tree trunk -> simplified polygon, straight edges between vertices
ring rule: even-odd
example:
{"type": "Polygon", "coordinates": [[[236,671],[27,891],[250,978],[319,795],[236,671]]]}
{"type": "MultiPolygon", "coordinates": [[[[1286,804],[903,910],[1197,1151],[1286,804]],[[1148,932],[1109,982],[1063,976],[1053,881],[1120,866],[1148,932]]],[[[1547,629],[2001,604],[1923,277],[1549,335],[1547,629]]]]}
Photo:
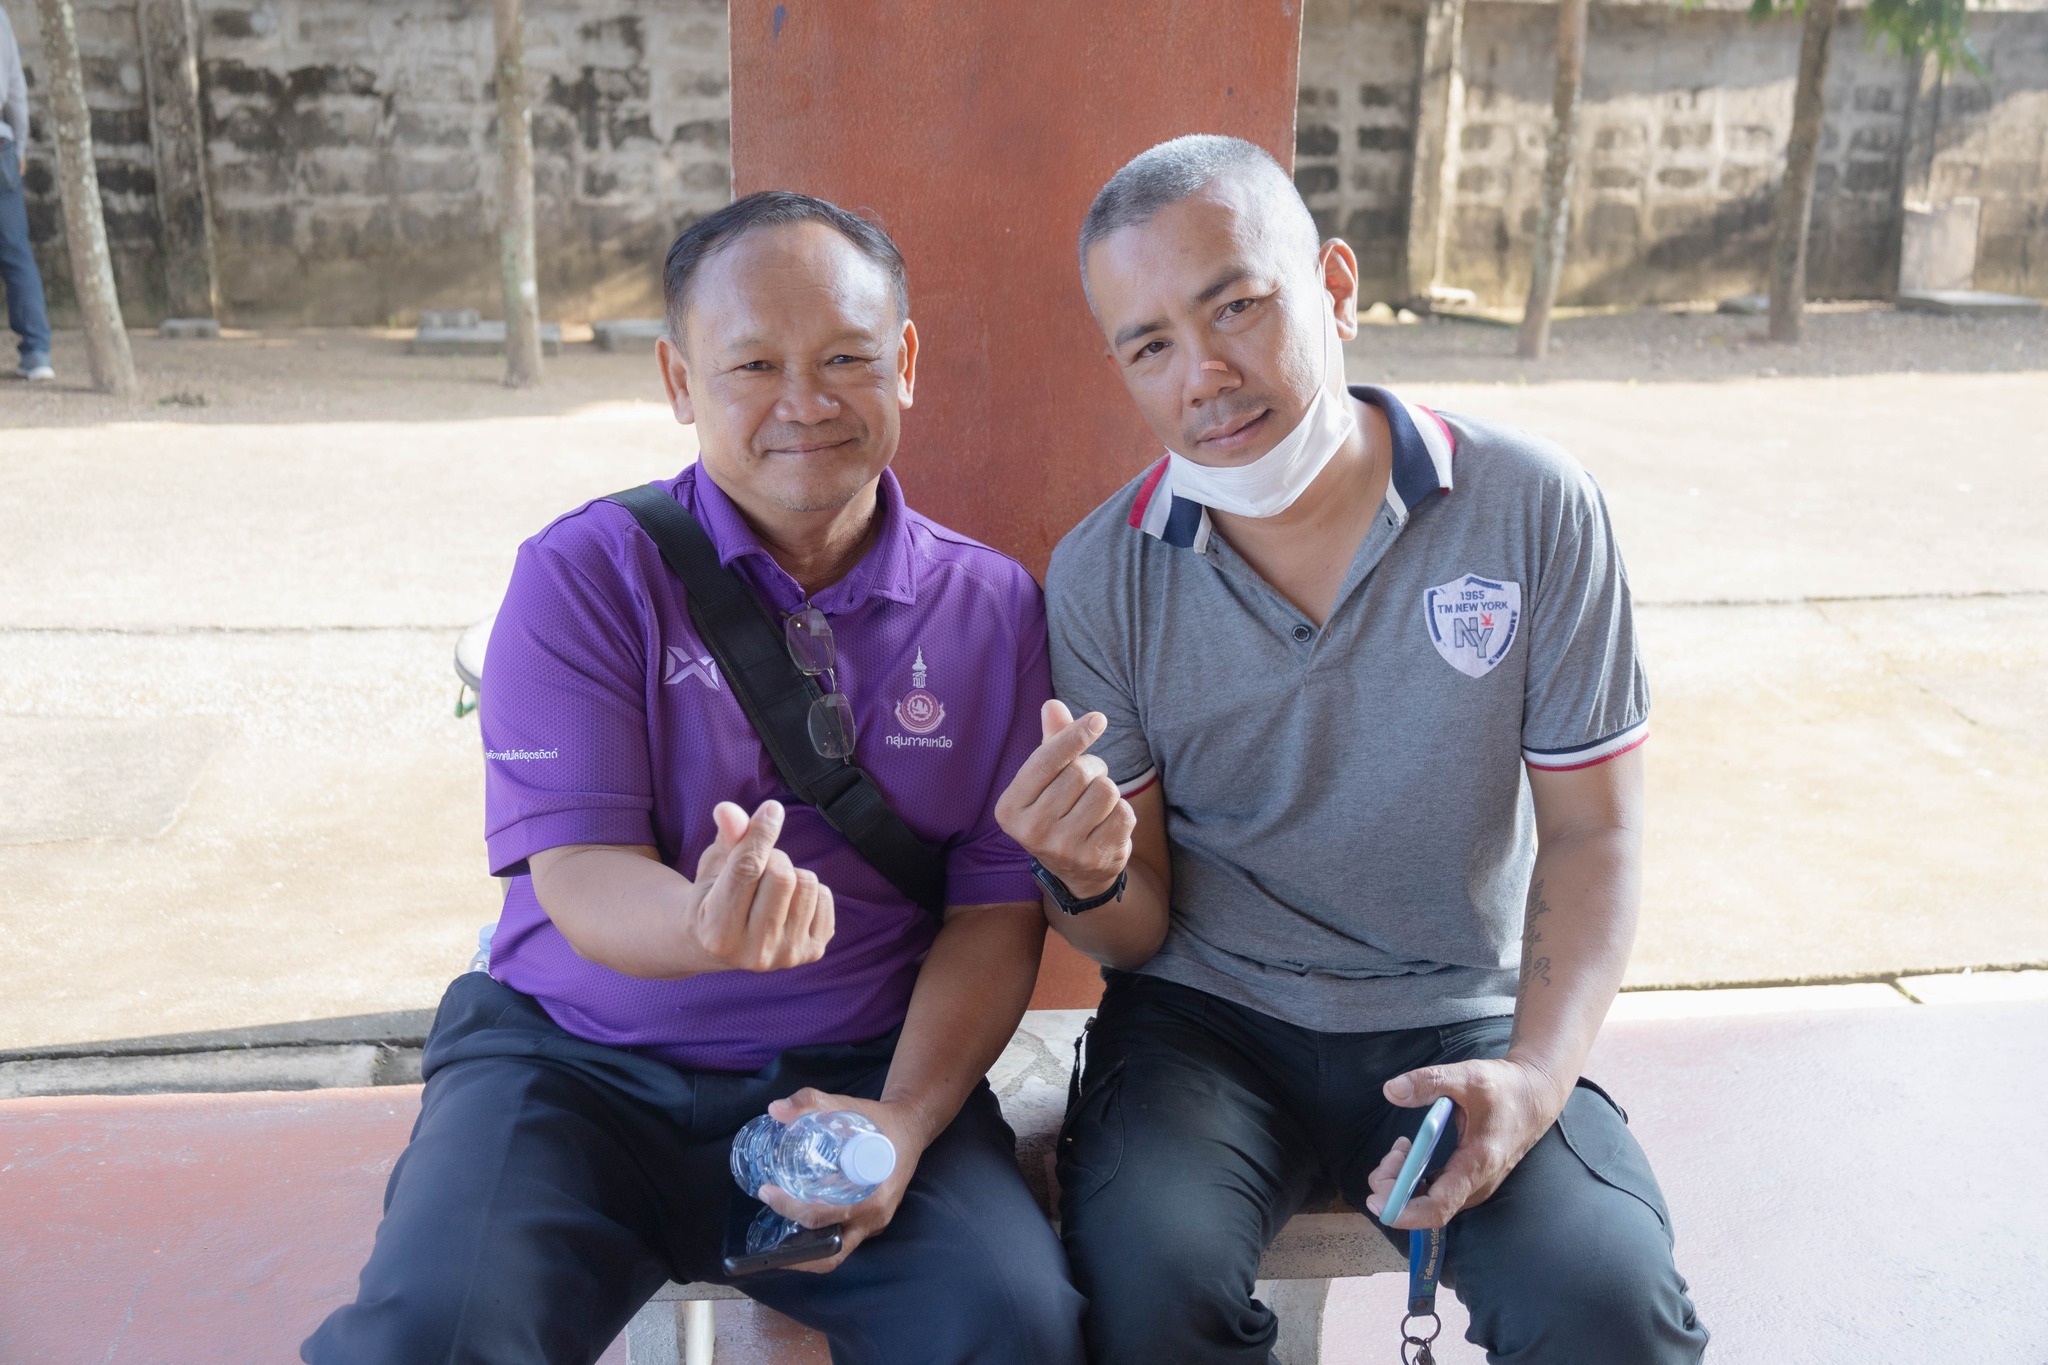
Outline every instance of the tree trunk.
{"type": "Polygon", "coordinates": [[[1547,352],[1551,316],[1567,251],[1570,192],[1573,178],[1588,17],[1588,0],[1560,0],[1552,119],[1532,267],[1532,278],[1518,340],[1518,356],[1541,360],[1547,352]]]}
{"type": "Polygon", "coordinates": [[[198,21],[193,0],[143,0],[136,11],[141,32],[160,223],[167,315],[176,318],[219,318],[218,275],[206,173],[204,122],[196,62],[198,21]]]}
{"type": "Polygon", "coordinates": [[[94,157],[89,110],[85,98],[75,22],[70,0],[38,0],[38,15],[58,153],[59,184],[74,288],[85,330],[90,370],[95,388],[124,399],[134,399],[139,388],[113,276],[94,157]]]}
{"type": "Polygon", "coordinates": [[[1409,220],[1406,250],[1406,295],[1419,306],[1426,306],[1434,288],[1442,282],[1446,238],[1455,189],[1463,103],[1462,54],[1462,26],[1465,0],[1426,0],[1418,87],[1414,155],[1411,164],[1409,220]]]}
{"type": "Polygon", "coordinates": [[[531,117],[524,72],[523,0],[495,0],[496,82],[500,148],[500,166],[498,239],[507,335],[505,386],[522,387],[537,383],[543,374],[536,277],[535,219],[531,117]]]}
{"type": "Polygon", "coordinates": [[[1837,0],[1806,0],[1802,45],[1785,173],[1774,213],[1771,265],[1769,335],[1774,341],[1796,343],[1801,337],[1808,236],[1823,119],[1823,93],[1838,5],[1837,0]]]}

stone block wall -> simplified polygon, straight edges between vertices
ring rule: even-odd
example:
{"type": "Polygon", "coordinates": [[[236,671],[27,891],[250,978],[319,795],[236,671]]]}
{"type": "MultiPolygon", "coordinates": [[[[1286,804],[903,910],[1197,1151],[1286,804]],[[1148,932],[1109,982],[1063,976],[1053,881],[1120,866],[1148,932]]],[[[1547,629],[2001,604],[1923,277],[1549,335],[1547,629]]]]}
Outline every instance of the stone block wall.
{"type": "Polygon", "coordinates": [[[1313,0],[1305,10],[1296,132],[1296,183],[1324,235],[1341,235],[1359,255],[1362,287],[1371,298],[1396,298],[1403,292],[1406,237],[1414,153],[1418,64],[1421,56],[1422,8],[1415,0],[1313,0]]]}
{"type": "MultiPolygon", "coordinates": [[[[158,244],[160,236],[154,158],[143,72],[141,39],[133,0],[73,0],[105,220],[118,288],[130,320],[159,318],[164,291],[158,244]]],[[[47,127],[35,68],[38,57],[36,9],[31,0],[0,0],[23,47],[30,92],[30,155],[25,182],[30,228],[53,312],[61,319],[75,310],[55,175],[54,144],[47,127]]]]}
{"type": "Polygon", "coordinates": [[[1933,107],[1931,164],[1926,174],[1926,198],[1936,202],[1967,194],[1981,198],[1976,287],[2048,297],[2048,13],[1981,16],[1972,29],[1988,74],[1985,78],[1951,72],[1928,96],[1933,107]]]}
{"type": "MultiPolygon", "coordinates": [[[[1573,228],[1560,298],[1586,304],[1709,298],[1759,286],[1765,273],[1773,206],[1789,130],[1799,42],[1797,19],[1753,22],[1740,12],[1596,8],[1591,16],[1582,115],[1585,134],[1573,196],[1573,228]]],[[[1468,9],[1465,34],[1467,96],[1452,231],[1449,279],[1496,303],[1515,304],[1526,295],[1546,149],[1554,47],[1554,10],[1517,4],[1475,3],[1468,9]]],[[[1889,292],[1896,267],[1898,173],[1909,72],[1905,61],[1869,51],[1853,17],[1838,31],[1830,67],[1808,272],[1813,296],[1874,296],[1889,292]]]]}
{"type": "MultiPolygon", "coordinates": [[[[497,312],[494,51],[490,5],[476,0],[198,0],[200,75],[223,311],[238,322],[376,323],[409,321],[422,306],[479,306],[497,312]]],[[[659,311],[659,256],[679,228],[730,200],[726,6],[717,0],[528,0],[528,68],[533,91],[540,287],[547,317],[571,319],[659,311]]],[[[99,164],[125,309],[133,322],[154,323],[162,273],[153,258],[155,200],[132,0],[79,0],[99,164]]],[[[32,234],[61,312],[69,298],[55,183],[45,161],[31,180],[32,234]]],[[[32,6],[7,0],[32,68],[38,59],[32,6]]],[[[40,129],[31,138],[39,152],[50,144],[40,129]]]]}
{"type": "MultiPolygon", "coordinates": [[[[407,323],[420,307],[497,305],[491,6],[472,0],[195,0],[207,161],[224,313],[233,322],[407,323]]],[[[1774,191],[1781,170],[1799,40],[1797,21],[1750,22],[1736,0],[1703,0],[1694,7],[1598,0],[1591,18],[1580,160],[1562,302],[1612,304],[1714,297],[1762,285],[1774,191]]],[[[657,311],[659,254],[677,230],[730,198],[727,25],[721,0],[528,0],[543,313],[567,321],[657,311]]],[[[2004,0],[1971,20],[1989,74],[1924,80],[1918,66],[1867,45],[1852,5],[1834,46],[1809,269],[1813,295],[1883,297],[1894,287],[1901,198],[1982,197],[1978,286],[2048,296],[2048,0],[2004,0]]],[[[1307,0],[1296,134],[1296,182],[1324,232],[1343,235],[1359,254],[1368,298],[1410,297],[1415,197],[1426,22],[1446,0],[1307,0]]],[[[1458,56],[1464,91],[1440,160],[1451,163],[1440,211],[1444,284],[1469,288],[1491,305],[1518,306],[1526,290],[1549,112],[1555,8],[1525,0],[1465,0],[1458,56]]],[[[118,282],[131,320],[147,325],[162,315],[160,227],[136,0],[75,0],[118,282]]],[[[2,0],[25,44],[34,119],[29,180],[32,233],[60,316],[69,312],[68,276],[40,89],[34,4],[2,0]]]]}
{"type": "MultiPolygon", "coordinates": [[[[495,303],[496,124],[491,7],[467,2],[361,4],[358,0],[201,0],[203,70],[224,305],[232,316],[363,322],[405,318],[422,306],[495,303]]],[[[729,201],[727,47],[724,6],[712,0],[538,0],[528,5],[527,56],[534,108],[540,286],[550,317],[658,312],[654,264],[678,228],[729,201]]]]}
{"type": "MultiPolygon", "coordinates": [[[[1591,10],[1569,254],[1559,298],[1566,304],[1616,304],[1710,298],[1762,287],[1772,213],[1789,127],[1800,37],[1796,19],[1753,22],[1739,9],[1603,4],[1591,10]]],[[[1325,231],[1341,233],[1359,254],[1367,295],[1397,302],[1411,290],[1403,254],[1412,178],[1423,7],[1417,0],[1310,0],[1305,16],[1295,180],[1325,231]]],[[[1460,51],[1464,94],[1455,145],[1442,283],[1474,290],[1485,303],[1517,307],[1526,295],[1546,144],[1554,58],[1555,8],[1513,0],[1467,0],[1460,51]]],[[[2048,13],[2036,9],[1975,15],[1971,29],[1991,75],[1950,74],[1941,85],[1931,198],[1974,192],[1985,197],[1978,286],[2048,296],[2048,13]]],[[[1814,297],[1885,297],[1895,286],[1903,169],[1919,67],[1869,44],[1854,11],[1844,16],[1833,47],[1810,248],[1809,289],[1814,297]]]]}

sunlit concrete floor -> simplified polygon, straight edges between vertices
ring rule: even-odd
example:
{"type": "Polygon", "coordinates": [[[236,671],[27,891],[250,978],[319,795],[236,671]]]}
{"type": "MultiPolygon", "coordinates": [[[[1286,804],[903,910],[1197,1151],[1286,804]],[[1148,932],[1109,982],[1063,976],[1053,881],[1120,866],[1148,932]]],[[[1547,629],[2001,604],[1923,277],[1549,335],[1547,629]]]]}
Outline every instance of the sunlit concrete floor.
{"type": "MultiPolygon", "coordinates": [[[[652,360],[571,347],[539,393],[505,394],[490,360],[414,361],[376,334],[299,332],[203,353],[142,339],[138,352],[161,386],[211,385],[212,403],[116,412],[89,395],[0,388],[0,794],[0,1048],[430,1006],[495,909],[483,862],[477,722],[455,717],[454,636],[497,603],[518,541],[585,498],[676,470],[694,449],[654,394],[652,360]]],[[[2033,370],[1643,379],[1621,372],[1533,384],[1411,381],[1405,390],[1444,409],[1521,423],[1576,450],[1606,489],[1631,573],[1655,700],[1644,910],[1632,985],[1825,979],[2048,959],[2048,895],[2030,875],[2048,791],[2048,457],[2048,365],[2033,370]]],[[[1353,372],[1366,379],[1414,333],[1380,329],[1353,372]]]]}

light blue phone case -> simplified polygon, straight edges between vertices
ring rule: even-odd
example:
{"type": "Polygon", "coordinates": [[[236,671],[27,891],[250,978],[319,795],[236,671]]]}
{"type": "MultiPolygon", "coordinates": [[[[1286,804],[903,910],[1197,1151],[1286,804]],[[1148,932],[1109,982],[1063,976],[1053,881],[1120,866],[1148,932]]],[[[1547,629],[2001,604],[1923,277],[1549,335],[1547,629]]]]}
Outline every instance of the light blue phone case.
{"type": "Polygon", "coordinates": [[[1391,1227],[1404,1209],[1436,1145],[1448,1125],[1453,1109],[1452,1101],[1445,1095],[1434,1102],[1425,1117],[1398,1174],[1394,1185],[1380,1215],[1380,1222],[1391,1227]]]}

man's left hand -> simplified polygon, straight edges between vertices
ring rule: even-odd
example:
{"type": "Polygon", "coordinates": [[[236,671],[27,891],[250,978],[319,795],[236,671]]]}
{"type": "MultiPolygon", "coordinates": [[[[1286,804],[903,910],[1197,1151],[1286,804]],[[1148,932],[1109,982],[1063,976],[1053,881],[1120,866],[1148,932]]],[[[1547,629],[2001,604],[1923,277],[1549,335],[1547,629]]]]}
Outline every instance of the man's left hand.
{"type": "Polygon", "coordinates": [[[765,1185],[754,1194],[777,1212],[810,1229],[842,1223],[842,1249],[831,1258],[798,1264],[788,1268],[813,1273],[827,1273],[837,1268],[864,1240],[880,1232],[890,1223],[911,1180],[925,1145],[913,1120],[903,1106],[837,1095],[806,1088],[770,1105],[767,1113],[785,1125],[811,1112],[854,1111],[869,1119],[895,1146],[897,1157],[895,1171],[867,1199],[850,1206],[808,1202],[796,1199],[775,1185],[765,1185]]]}
{"type": "MultiPolygon", "coordinates": [[[[1392,1078],[1383,1088],[1388,1101],[1403,1107],[1425,1107],[1442,1095],[1452,1098],[1458,1135],[1457,1150],[1424,1191],[1413,1195],[1393,1226],[1409,1229],[1442,1227],[1459,1211],[1486,1201],[1556,1119],[1570,1090],[1532,1064],[1511,1059],[1484,1059],[1424,1067],[1392,1078]]],[[[1368,1211],[1377,1217],[1392,1189],[1411,1142],[1402,1137],[1369,1175],[1368,1211]]]]}

